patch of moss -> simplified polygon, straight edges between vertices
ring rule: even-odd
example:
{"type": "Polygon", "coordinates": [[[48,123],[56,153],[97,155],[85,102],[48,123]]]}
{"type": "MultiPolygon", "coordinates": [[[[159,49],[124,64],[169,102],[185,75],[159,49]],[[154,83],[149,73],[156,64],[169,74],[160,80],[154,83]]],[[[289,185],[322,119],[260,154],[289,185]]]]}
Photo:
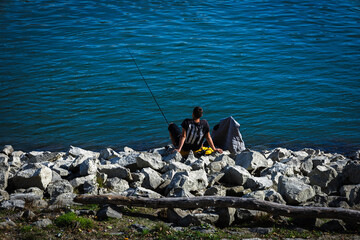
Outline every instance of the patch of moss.
{"type": "Polygon", "coordinates": [[[78,226],[79,228],[88,229],[92,228],[94,227],[94,223],[92,219],[81,217],[77,216],[74,212],[69,212],[62,215],[55,219],[54,223],[58,226],[61,227],[71,227],[78,226]]]}

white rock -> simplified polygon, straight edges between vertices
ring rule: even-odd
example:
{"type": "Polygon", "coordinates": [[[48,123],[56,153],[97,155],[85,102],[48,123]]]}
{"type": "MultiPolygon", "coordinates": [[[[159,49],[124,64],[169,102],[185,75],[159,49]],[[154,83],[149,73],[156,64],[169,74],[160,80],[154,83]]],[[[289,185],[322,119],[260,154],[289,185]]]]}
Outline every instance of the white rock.
{"type": "Polygon", "coordinates": [[[338,174],[335,169],[329,166],[325,166],[319,165],[313,169],[310,173],[309,176],[311,185],[317,185],[321,187],[322,188],[326,188],[331,181],[336,178],[338,174]]]}
{"type": "Polygon", "coordinates": [[[91,158],[95,159],[99,158],[100,154],[100,153],[95,152],[87,150],[82,149],[78,147],[70,146],[69,150],[68,150],[67,154],[73,156],[73,157],[77,157],[81,155],[85,156],[87,158],[91,158]]]}
{"type": "Polygon", "coordinates": [[[111,190],[112,193],[114,193],[118,194],[129,189],[129,184],[126,180],[115,177],[116,178],[108,178],[105,184],[107,188],[111,190]]]}
{"type": "Polygon", "coordinates": [[[229,156],[223,155],[219,155],[221,156],[216,157],[216,159],[212,162],[210,164],[208,168],[209,168],[211,174],[212,173],[220,172],[227,166],[235,166],[235,161],[231,158],[229,156]]]}
{"type": "Polygon", "coordinates": [[[142,186],[148,189],[154,190],[161,184],[162,184],[164,180],[161,178],[160,174],[151,168],[143,168],[141,172],[142,173],[146,176],[145,177],[142,186]]]}
{"type": "Polygon", "coordinates": [[[156,153],[152,153],[142,152],[137,158],[137,166],[140,168],[144,168],[149,167],[155,170],[159,170],[163,168],[165,164],[164,163],[160,154],[156,153]]]}
{"type": "Polygon", "coordinates": [[[223,177],[226,182],[231,184],[234,185],[240,185],[240,186],[244,185],[248,178],[251,177],[251,174],[244,168],[240,166],[229,166],[225,168],[224,173],[225,173],[224,177],[223,177]]]}
{"type": "Polygon", "coordinates": [[[33,163],[26,166],[25,166],[23,170],[19,171],[11,180],[16,189],[17,188],[24,188],[37,187],[43,190],[45,189],[52,180],[52,170],[49,168],[38,163],[33,163]]]}
{"type": "Polygon", "coordinates": [[[103,173],[107,174],[109,178],[117,177],[122,178],[129,178],[131,175],[129,169],[128,169],[117,164],[113,164],[111,165],[99,165],[98,167],[98,171],[101,173],[103,173]]]}
{"type": "Polygon", "coordinates": [[[84,176],[96,174],[97,170],[97,165],[98,161],[94,159],[87,159],[81,163],[79,167],[79,172],[81,176],[84,176]]]}
{"type": "Polygon", "coordinates": [[[260,168],[266,168],[272,166],[272,162],[269,162],[261,153],[254,151],[248,150],[244,150],[244,151],[237,155],[235,161],[236,165],[243,167],[249,171],[255,171],[260,168]]]}
{"type": "Polygon", "coordinates": [[[291,155],[291,151],[288,150],[284,148],[277,148],[273,150],[270,154],[268,158],[269,158],[276,162],[280,161],[285,158],[289,158],[291,155]]]}
{"type": "Polygon", "coordinates": [[[265,176],[266,177],[258,177],[250,176],[247,180],[244,187],[249,188],[254,191],[255,190],[261,190],[266,189],[272,187],[273,183],[273,181],[269,179],[269,178],[265,176]]]}
{"type": "Polygon", "coordinates": [[[278,189],[279,192],[283,197],[287,203],[292,204],[296,204],[303,203],[309,200],[315,196],[315,192],[313,188],[309,185],[294,177],[289,178],[287,177],[282,176],[279,180],[278,189]]]}
{"type": "Polygon", "coordinates": [[[159,198],[163,197],[159,194],[149,189],[147,189],[142,187],[139,187],[135,188],[130,188],[125,191],[121,193],[121,195],[126,196],[142,197],[149,198],[159,198]]]}

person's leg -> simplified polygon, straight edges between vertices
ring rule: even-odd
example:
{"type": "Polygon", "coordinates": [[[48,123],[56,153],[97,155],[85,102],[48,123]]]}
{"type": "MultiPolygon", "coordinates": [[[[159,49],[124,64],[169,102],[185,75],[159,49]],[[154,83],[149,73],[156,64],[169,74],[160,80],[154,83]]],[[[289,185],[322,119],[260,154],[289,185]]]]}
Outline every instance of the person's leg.
{"type": "Polygon", "coordinates": [[[173,147],[178,147],[180,138],[181,136],[181,130],[176,124],[172,123],[170,123],[168,127],[170,137],[172,141],[172,144],[175,146],[173,147]]]}

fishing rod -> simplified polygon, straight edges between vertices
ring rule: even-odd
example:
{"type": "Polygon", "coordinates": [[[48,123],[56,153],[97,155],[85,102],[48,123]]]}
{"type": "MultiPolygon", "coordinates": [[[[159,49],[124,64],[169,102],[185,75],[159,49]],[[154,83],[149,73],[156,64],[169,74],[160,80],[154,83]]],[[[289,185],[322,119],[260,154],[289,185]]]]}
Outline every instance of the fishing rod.
{"type": "Polygon", "coordinates": [[[160,111],[164,118],[167,124],[168,126],[169,124],[169,123],[163,112],[154,95],[150,88],[141,71],[132,54],[127,46],[126,47],[130,55],[138,70],[142,78],[151,94],[160,111]]]}

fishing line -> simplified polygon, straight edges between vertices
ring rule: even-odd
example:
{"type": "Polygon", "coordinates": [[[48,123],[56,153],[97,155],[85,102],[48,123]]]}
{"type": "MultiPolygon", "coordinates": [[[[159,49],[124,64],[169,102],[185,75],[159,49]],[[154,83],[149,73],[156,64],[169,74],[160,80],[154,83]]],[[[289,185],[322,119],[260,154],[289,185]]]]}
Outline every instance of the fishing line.
{"type": "Polygon", "coordinates": [[[130,55],[138,70],[142,78],[151,94],[160,111],[164,118],[167,124],[168,126],[169,124],[169,123],[163,112],[154,95],[150,88],[141,71],[132,54],[127,46],[126,47],[130,55]]]}

